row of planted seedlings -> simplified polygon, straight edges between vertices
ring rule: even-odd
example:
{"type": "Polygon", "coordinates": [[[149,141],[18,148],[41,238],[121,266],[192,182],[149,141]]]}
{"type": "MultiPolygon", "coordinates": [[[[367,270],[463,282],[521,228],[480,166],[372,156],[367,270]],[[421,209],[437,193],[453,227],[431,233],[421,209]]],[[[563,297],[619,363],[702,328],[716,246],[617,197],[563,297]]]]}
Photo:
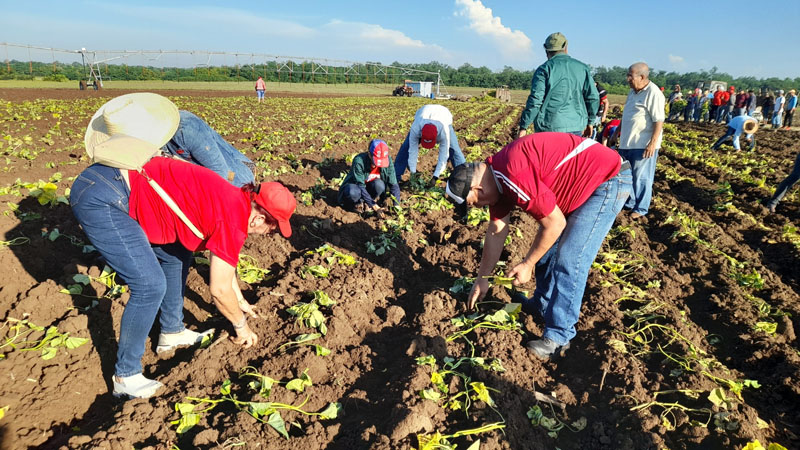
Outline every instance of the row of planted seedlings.
{"type": "MultiPolygon", "coordinates": [[[[506,420],[492,395],[501,392],[480,379],[475,369],[500,374],[506,371],[501,359],[485,356],[475,343],[483,333],[511,332],[526,335],[520,321],[521,304],[490,301],[483,301],[482,305],[493,305],[470,314],[461,314],[449,320],[450,333],[444,335],[446,342],[452,344],[447,347],[452,354],[439,359],[432,355],[419,356],[416,360],[420,366],[430,367],[430,387],[420,391],[419,396],[426,400],[435,402],[456,418],[476,426],[454,431],[417,435],[418,450],[455,449],[457,445],[454,439],[470,435],[474,440],[468,448],[475,449],[480,448],[481,434],[506,428],[506,420]],[[488,408],[470,409],[480,402],[488,408]]],[[[564,405],[555,398],[535,392],[536,403],[529,408],[526,414],[532,426],[540,428],[554,440],[561,431],[579,432],[587,426],[585,417],[571,422],[562,417],[554,405],[563,410],[564,405]]],[[[476,279],[463,276],[449,289],[453,295],[465,295],[476,279]]],[[[501,269],[497,275],[488,277],[490,285],[510,289],[513,279],[504,277],[501,269]]]]}
{"type": "MultiPolygon", "coordinates": [[[[677,303],[660,298],[661,280],[657,279],[644,283],[635,276],[643,266],[656,267],[658,263],[634,252],[624,243],[636,238],[636,229],[629,226],[618,226],[612,230],[592,269],[600,275],[604,287],[616,286],[622,292],[616,303],[624,315],[624,328],[615,331],[607,344],[623,357],[669,369],[662,382],[676,388],[654,391],[648,400],[625,394],[621,400],[632,402],[631,411],[650,411],[658,416],[660,427],[669,432],[683,426],[700,427],[719,433],[734,432],[740,428],[740,422],[753,416],[746,413],[742,392],[747,389],[757,389],[761,387],[759,380],[741,379],[731,375],[732,371],[714,356],[716,346],[723,344],[719,336],[709,335],[701,342],[686,336],[702,336],[706,334],[687,318],[687,314],[677,303]],[[628,234],[627,239],[618,237],[628,234]]],[[[677,221],[678,229],[670,239],[688,238],[692,242],[704,247],[710,244],[697,235],[697,221],[683,213],[676,212],[670,221],[677,221]]],[[[730,274],[742,280],[739,284],[744,287],[752,286],[740,271],[743,265],[719,249],[714,249],[730,263],[730,274]]],[[[761,299],[754,297],[754,306],[767,315],[778,313],[761,299]]],[[[752,327],[765,333],[774,332],[771,325],[759,322],[752,327]]],[[[770,428],[768,422],[756,417],[756,426],[761,429],[770,428]]],[[[779,444],[773,444],[770,449],[783,449],[779,444]]],[[[654,207],[663,208],[655,198],[654,207]]],[[[754,440],[753,447],[759,442],[754,440]]]]}
{"type": "MultiPolygon", "coordinates": [[[[721,180],[711,194],[718,200],[709,212],[724,221],[723,213],[729,212],[744,219],[753,228],[770,233],[780,239],[791,244],[796,248],[800,250],[800,233],[797,226],[790,222],[784,223],[779,229],[766,225],[762,219],[748,212],[741,209],[742,201],[741,196],[735,194],[733,185],[728,180],[721,180]]],[[[749,170],[738,170],[726,165],[722,173],[725,178],[737,179],[755,187],[765,193],[763,199],[774,193],[776,186],[766,185],[766,174],[760,178],[754,179],[749,170]]],[[[702,151],[704,147],[686,139],[684,148],[679,148],[666,141],[664,147],[668,156],[684,160],[688,154],[690,160],[706,160],[706,152],[702,151]]],[[[658,165],[658,170],[663,173],[666,179],[671,182],[678,183],[684,181],[696,183],[695,178],[682,174],[670,164],[666,163],[658,165]]],[[[739,164],[755,164],[760,171],[775,172],[772,168],[777,163],[772,157],[759,155],[759,160],[752,156],[747,156],[739,160],[739,164]]],[[[784,199],[788,202],[795,202],[799,200],[797,189],[789,191],[784,199]]],[[[707,164],[708,169],[715,171],[719,170],[719,166],[712,162],[707,164]]],[[[737,153],[733,153],[729,158],[736,158],[737,153]]],[[[695,137],[695,132],[685,132],[695,137]]],[[[719,155],[711,157],[719,160],[719,155]]]]}
{"type": "MultiPolygon", "coordinates": [[[[521,304],[485,301],[482,305],[492,305],[489,309],[452,317],[444,327],[443,336],[451,353],[441,358],[428,354],[415,358],[419,368],[429,374],[430,385],[417,393],[422,400],[434,402],[458,422],[467,422],[474,426],[456,430],[438,430],[430,434],[417,434],[417,450],[456,449],[456,439],[466,437],[473,440],[468,449],[473,450],[480,448],[480,435],[505,428],[506,420],[492,395],[499,391],[479,378],[475,369],[498,374],[506,371],[501,359],[485,356],[475,343],[479,333],[507,332],[525,334],[519,319],[521,304]]],[[[411,233],[414,223],[409,217],[411,211],[423,214],[428,212],[452,209],[441,187],[427,187],[423,179],[411,179],[410,186],[411,192],[403,206],[392,207],[392,217],[385,220],[380,235],[367,242],[367,252],[379,255],[393,248],[404,233],[411,233]]],[[[551,405],[560,403],[554,399],[543,398],[544,409],[539,403],[532,405],[527,414],[533,426],[540,426],[554,439],[563,428],[578,432],[586,426],[585,418],[569,424],[561,420],[551,405]]],[[[489,220],[488,210],[482,208],[471,208],[463,220],[469,227],[479,227],[489,220]]],[[[452,295],[465,296],[475,279],[463,276],[448,290],[452,295]]],[[[506,263],[500,262],[498,274],[488,278],[491,285],[510,289],[512,280],[503,276],[502,269],[506,263]]],[[[507,245],[512,239],[523,237],[519,228],[513,227],[506,240],[507,245]]],[[[420,245],[428,245],[422,237],[420,245]]]]}
{"type": "MultiPolygon", "coordinates": [[[[741,261],[719,247],[713,240],[701,237],[702,235],[721,236],[725,232],[715,223],[726,221],[725,213],[730,212],[743,219],[752,227],[763,231],[775,233],[776,231],[751,214],[741,210],[734,204],[735,195],[731,183],[724,181],[717,184],[713,192],[708,192],[716,201],[707,212],[715,222],[705,222],[688,213],[681,211],[676,207],[667,208],[658,197],[654,198],[654,204],[668,212],[661,225],[671,224],[677,227],[671,238],[683,237],[695,244],[706,249],[723,260],[728,270],[727,275],[744,289],[744,297],[751,302],[761,319],[753,325],[753,329],[774,336],[778,325],[776,320],[789,314],[769,304],[760,294],[766,288],[764,279],[760,272],[747,261],[741,261]]],[[[694,182],[693,178],[680,175],[675,169],[667,165],[660,165],[658,170],[663,170],[668,180],[676,182],[687,180],[694,182]]],[[[800,238],[795,227],[788,225],[780,232],[783,239],[800,247],[800,238]]]]}
{"type": "MultiPolygon", "coordinates": [[[[695,162],[723,175],[727,178],[758,188],[763,192],[765,197],[772,195],[775,191],[776,186],[767,184],[767,177],[775,172],[776,167],[790,167],[793,161],[785,158],[780,160],[762,152],[758,152],[758,147],[751,151],[738,151],[710,150],[711,141],[694,131],[681,130],[670,124],[665,124],[665,138],[662,145],[662,152],[676,158],[695,162]]],[[[791,192],[786,196],[785,201],[792,202],[798,201],[797,192],[791,192]]]]}
{"type": "MultiPolygon", "coordinates": [[[[218,395],[206,397],[187,397],[173,406],[179,417],[170,423],[176,426],[177,435],[182,435],[200,423],[205,414],[222,405],[246,413],[261,423],[269,426],[288,440],[293,427],[301,433],[304,428],[301,418],[323,420],[335,419],[344,413],[341,403],[332,400],[319,411],[308,410],[306,406],[313,394],[305,390],[315,385],[307,368],[301,371],[297,368],[298,377],[282,378],[260,373],[256,367],[246,366],[240,369],[234,379],[227,379],[220,385],[218,395]],[[287,403],[272,399],[288,392],[293,392],[297,395],[305,395],[304,400],[294,403],[287,403]],[[287,392],[273,395],[276,390],[283,390],[287,392]]],[[[327,316],[337,301],[321,290],[315,290],[284,310],[305,333],[300,333],[275,348],[274,354],[281,355],[303,348],[312,349],[317,358],[328,358],[332,353],[323,342],[328,333],[327,316]]],[[[336,266],[355,266],[358,262],[354,257],[338,250],[327,243],[315,249],[307,251],[305,255],[310,260],[321,259],[321,263],[304,265],[300,270],[300,277],[327,278],[336,266]]],[[[237,270],[240,280],[250,283],[257,283],[269,278],[269,271],[258,267],[252,257],[242,254],[237,270]]],[[[198,263],[209,263],[206,259],[197,256],[198,263]]]]}
{"type": "MultiPolygon", "coordinates": [[[[704,237],[705,234],[718,236],[723,233],[718,225],[696,219],[695,217],[680,210],[676,207],[671,209],[663,223],[664,225],[671,224],[678,228],[671,234],[671,239],[682,238],[720,258],[726,270],[726,275],[735,281],[738,286],[743,290],[743,295],[751,304],[759,320],[751,325],[752,331],[761,332],[771,336],[777,332],[778,326],[776,320],[790,314],[769,303],[760,293],[767,287],[763,276],[751,262],[741,260],[731,255],[731,252],[719,247],[714,241],[704,237]]],[[[655,204],[659,207],[660,201],[656,200],[655,204]]]]}
{"type": "MultiPolygon", "coordinates": [[[[60,319],[46,326],[37,325],[30,314],[26,313],[20,318],[8,316],[0,327],[0,361],[12,359],[16,353],[37,352],[42,360],[54,359],[63,351],[73,350],[89,342],[89,338],[74,336],[60,330],[57,323],[60,319]]],[[[116,283],[115,274],[107,265],[99,275],[75,274],[70,277],[66,288],[62,289],[61,293],[81,298],[86,301],[76,301],[76,306],[68,309],[76,309],[86,311],[98,305],[100,301],[110,301],[127,291],[125,287],[116,283]],[[84,287],[94,283],[95,291],[105,291],[100,295],[84,294],[84,287]]],[[[68,204],[69,188],[63,195],[59,194],[57,185],[62,179],[62,174],[56,171],[48,181],[24,182],[18,179],[10,185],[0,188],[0,195],[13,198],[33,197],[40,205],[54,208],[68,204]]],[[[80,249],[82,253],[90,253],[95,251],[94,247],[85,243],[80,237],[60,232],[58,228],[43,230],[40,235],[30,237],[22,235],[0,242],[0,252],[8,247],[29,245],[32,239],[41,239],[51,243],[62,239],[80,249]]],[[[6,201],[4,215],[13,215],[23,222],[42,220],[41,214],[34,211],[23,211],[16,202],[6,201]]],[[[11,409],[12,404],[0,405],[0,420],[11,409]]]]}

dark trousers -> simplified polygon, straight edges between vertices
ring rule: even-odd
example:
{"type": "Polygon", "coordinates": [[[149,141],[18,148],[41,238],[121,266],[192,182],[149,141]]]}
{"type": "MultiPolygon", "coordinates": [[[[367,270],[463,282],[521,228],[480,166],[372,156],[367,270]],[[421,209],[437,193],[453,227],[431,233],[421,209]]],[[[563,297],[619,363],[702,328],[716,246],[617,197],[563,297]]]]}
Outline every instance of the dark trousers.
{"type": "Polygon", "coordinates": [[[777,205],[790,189],[800,178],[800,153],[797,154],[792,172],[782,181],[776,190],[774,195],[767,205],[773,208],[777,205]]]}
{"type": "MultiPolygon", "coordinates": [[[[338,196],[339,204],[348,210],[354,209],[355,205],[363,201],[363,197],[362,188],[356,184],[350,183],[341,186],[338,196]]],[[[373,200],[377,200],[384,196],[386,189],[385,183],[380,179],[376,179],[373,181],[366,183],[366,190],[373,200]]]]}
{"type": "Polygon", "coordinates": [[[794,111],[786,111],[785,113],[784,120],[784,124],[782,124],[786,127],[791,127],[792,125],[792,120],[794,111]]]}

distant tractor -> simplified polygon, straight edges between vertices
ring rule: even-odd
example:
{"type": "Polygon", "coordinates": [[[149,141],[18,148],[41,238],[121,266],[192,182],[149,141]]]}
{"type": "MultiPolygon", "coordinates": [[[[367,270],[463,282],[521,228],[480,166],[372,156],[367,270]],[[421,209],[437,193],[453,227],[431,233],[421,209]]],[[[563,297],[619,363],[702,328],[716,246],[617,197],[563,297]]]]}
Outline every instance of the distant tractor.
{"type": "Polygon", "coordinates": [[[411,97],[414,93],[413,89],[409,84],[412,80],[404,80],[404,84],[396,87],[395,88],[392,93],[393,96],[404,96],[411,97]]]}

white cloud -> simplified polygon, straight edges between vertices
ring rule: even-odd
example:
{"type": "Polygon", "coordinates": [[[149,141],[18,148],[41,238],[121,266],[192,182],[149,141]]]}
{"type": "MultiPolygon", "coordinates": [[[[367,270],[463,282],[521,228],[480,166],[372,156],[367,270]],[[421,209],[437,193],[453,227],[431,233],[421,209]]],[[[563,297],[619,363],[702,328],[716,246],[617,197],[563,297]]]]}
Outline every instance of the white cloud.
{"type": "Polygon", "coordinates": [[[424,43],[423,41],[411,38],[401,31],[385,28],[379,25],[359,22],[348,22],[335,19],[320,27],[320,31],[330,47],[332,43],[351,52],[365,54],[366,59],[387,58],[413,60],[413,61],[448,60],[452,59],[451,53],[438,45],[424,43]]]}
{"type": "Polygon", "coordinates": [[[685,59],[683,57],[675,55],[669,54],[668,57],[669,62],[673,65],[682,65],[685,63],[685,59]]]}
{"type": "Polygon", "coordinates": [[[494,44],[504,57],[518,60],[532,58],[532,50],[531,41],[521,30],[515,30],[503,25],[500,18],[495,16],[490,8],[485,7],[480,0],[455,0],[458,9],[456,14],[468,18],[470,28],[478,34],[489,38],[494,44]]]}

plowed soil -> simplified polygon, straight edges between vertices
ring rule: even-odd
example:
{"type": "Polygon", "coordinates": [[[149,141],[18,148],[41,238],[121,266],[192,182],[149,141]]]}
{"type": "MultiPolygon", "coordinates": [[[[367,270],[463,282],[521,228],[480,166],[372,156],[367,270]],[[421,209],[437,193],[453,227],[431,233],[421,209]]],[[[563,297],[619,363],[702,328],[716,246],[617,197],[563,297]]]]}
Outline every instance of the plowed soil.
{"type": "MultiPolygon", "coordinates": [[[[207,265],[198,264],[190,273],[184,311],[189,329],[216,328],[218,337],[209,347],[156,355],[157,326],[152,330],[144,360],[145,374],[166,384],[156,398],[121,402],[110,395],[120,318],[128,295],[104,299],[108,287],[94,281],[80,296],[61,293],[78,273],[98,276],[104,265],[96,252],[82,252],[80,244],[86,240],[67,205],[43,206],[23,188],[18,193],[0,191],[0,231],[9,245],[0,245],[0,320],[23,318],[90,341],[45,361],[38,351],[20,352],[4,346],[0,363],[0,408],[9,406],[0,422],[0,448],[151,448],[390,449],[417,446],[417,433],[450,434],[500,420],[483,402],[475,402],[468,415],[419,397],[419,391],[430,387],[431,367],[416,364],[415,358],[469,355],[466,341],[445,339],[456,330],[449,319],[463,313],[465,294],[449,292],[457,279],[477,273],[485,224],[472,227],[455,218],[451,209],[407,212],[414,225],[381,257],[367,251],[366,242],[382,233],[383,220],[340,210],[330,181],[348,169],[343,157],[364,150],[371,136],[385,138],[395,154],[421,101],[389,98],[357,99],[269,98],[261,105],[242,97],[212,98],[217,94],[173,92],[177,106],[202,115],[234,145],[269,168],[267,179],[283,182],[299,198],[291,239],[269,236],[249,238],[242,251],[270,271],[270,279],[241,287],[262,318],[250,322],[260,340],[257,346],[244,350],[218,334],[233,331],[210,302],[207,265]],[[180,417],[173,406],[189,397],[216,399],[225,380],[231,379],[240,400],[258,400],[239,373],[248,366],[283,383],[307,372],[314,384],[301,394],[275,386],[269,401],[303,405],[304,411],[317,412],[331,402],[341,402],[343,414],[328,422],[296,413],[284,413],[290,440],[227,402],[204,414],[196,426],[179,436],[170,422],[180,417]],[[319,340],[332,354],[318,357],[308,345],[280,353],[278,346],[309,331],[285,311],[315,290],[325,291],[337,304],[326,310],[328,333],[319,340]],[[327,244],[358,259],[357,265],[345,266],[306,252],[327,244]],[[300,195],[320,180],[326,186],[309,206],[300,202],[300,195]],[[318,264],[331,268],[327,279],[303,274],[302,268],[318,264]],[[286,139],[266,148],[272,135],[286,139]],[[324,136],[338,136],[332,146],[324,136]]],[[[800,197],[795,189],[771,215],[760,203],[792,168],[800,132],[761,130],[754,152],[717,151],[732,157],[724,167],[687,156],[680,149],[698,145],[704,152],[725,129],[714,125],[668,125],[654,185],[654,203],[646,219],[634,220],[622,212],[589,277],[576,338],[563,358],[543,363],[526,353],[524,342],[541,334],[542,318],[520,315],[523,332],[479,330],[469,335],[478,356],[501,359],[505,372],[472,368],[471,378],[486,384],[505,423],[504,430],[451,439],[462,449],[478,438],[485,449],[736,449],[755,439],[800,447],[800,357],[795,330],[800,324],[798,242],[790,230],[800,215],[800,197]],[[585,417],[585,429],[553,432],[532,424],[525,413],[537,403],[546,415],[570,424],[585,417]],[[714,406],[708,395],[720,386],[728,401],[714,406]],[[754,379],[739,394],[731,383],[754,379]],[[774,332],[764,331],[757,323],[775,324],[774,332]],[[556,398],[555,407],[541,398],[556,398]]],[[[46,92],[0,90],[0,136],[10,136],[0,148],[6,158],[0,188],[46,179],[60,171],[59,195],[88,164],[82,148],[83,132],[91,114],[113,93],[46,92]],[[31,160],[18,152],[27,146],[36,152],[31,160]]],[[[452,103],[462,148],[477,149],[484,158],[508,142],[520,108],[492,103],[452,103]]],[[[520,230],[501,258],[512,263],[524,257],[536,230],[535,220],[517,214],[512,221],[520,230]]],[[[420,170],[429,174],[436,160],[434,152],[420,156],[420,170]]],[[[491,301],[509,302],[509,291],[495,286],[491,301]]],[[[489,312],[499,305],[488,303],[481,307],[489,312]]]]}

